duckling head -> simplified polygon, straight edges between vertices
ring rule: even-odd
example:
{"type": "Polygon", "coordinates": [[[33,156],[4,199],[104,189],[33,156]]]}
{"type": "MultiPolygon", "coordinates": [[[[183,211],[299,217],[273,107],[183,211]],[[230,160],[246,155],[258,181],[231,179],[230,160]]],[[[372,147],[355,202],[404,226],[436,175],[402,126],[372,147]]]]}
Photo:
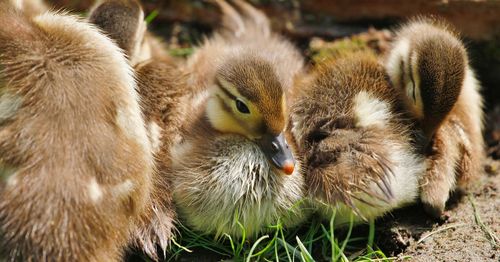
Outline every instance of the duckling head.
{"type": "Polygon", "coordinates": [[[286,120],[286,101],[283,88],[271,65],[267,62],[254,57],[239,57],[229,61],[218,69],[215,78],[215,83],[211,91],[206,110],[208,119],[213,128],[223,133],[229,133],[238,134],[258,144],[262,151],[275,168],[288,175],[293,174],[295,162],[291,151],[285,139],[284,132],[286,120]]]}
{"type": "Polygon", "coordinates": [[[456,102],[461,91],[461,87],[465,77],[467,58],[464,47],[451,31],[444,25],[433,26],[434,23],[429,23],[425,21],[411,23],[400,32],[394,48],[389,57],[388,64],[388,72],[395,87],[401,90],[411,112],[421,123],[425,137],[430,139],[451,110],[456,102]]]}
{"type": "Polygon", "coordinates": [[[146,40],[146,36],[147,26],[144,20],[144,13],[141,4],[136,0],[98,0],[90,10],[89,21],[97,26],[106,34],[115,41],[118,46],[122,49],[129,59],[130,65],[135,65],[142,61],[147,60],[151,58],[151,49],[146,40]]]}

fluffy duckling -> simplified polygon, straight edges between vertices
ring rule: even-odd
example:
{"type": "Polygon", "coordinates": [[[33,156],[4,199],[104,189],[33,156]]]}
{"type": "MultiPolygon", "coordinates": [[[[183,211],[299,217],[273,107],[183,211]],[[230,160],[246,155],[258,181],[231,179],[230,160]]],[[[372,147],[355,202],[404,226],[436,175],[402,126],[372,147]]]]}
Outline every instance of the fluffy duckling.
{"type": "Polygon", "coordinates": [[[421,199],[428,212],[438,218],[443,211],[450,192],[458,186],[463,186],[472,178],[480,174],[484,155],[482,132],[483,124],[482,98],[479,92],[479,85],[469,65],[466,51],[463,44],[451,28],[442,22],[426,19],[419,19],[404,26],[399,30],[393,49],[387,61],[388,73],[396,89],[402,92],[406,107],[416,121],[416,130],[421,130],[423,141],[421,145],[427,158],[427,170],[421,181],[421,199]]]}
{"type": "Polygon", "coordinates": [[[33,17],[29,17],[4,3],[0,5],[0,208],[0,251],[8,260],[37,261],[119,261],[128,240],[133,223],[143,211],[148,202],[151,189],[153,159],[151,146],[141,113],[132,71],[121,51],[111,41],[92,26],[73,16],[49,12],[33,17]]]}
{"type": "Polygon", "coordinates": [[[303,160],[304,172],[309,195],[322,216],[329,220],[334,212],[336,224],[349,223],[353,211],[355,212],[354,221],[376,218],[393,209],[412,202],[418,197],[418,181],[424,170],[423,160],[411,145],[409,127],[401,116],[399,98],[387,78],[385,69],[370,52],[348,53],[317,67],[301,84],[296,86],[290,110],[290,124],[288,128],[303,160]]]}
{"type": "Polygon", "coordinates": [[[170,165],[169,149],[175,141],[179,139],[179,128],[185,116],[184,111],[187,97],[183,85],[186,81],[185,76],[169,57],[165,49],[161,48],[161,43],[151,34],[146,31],[142,7],[137,1],[125,0],[106,0],[101,2],[90,11],[89,20],[97,25],[108,35],[113,38],[129,57],[129,62],[134,65],[141,105],[155,158],[155,173],[153,173],[153,186],[151,199],[133,231],[134,235],[134,245],[156,260],[158,259],[157,246],[158,244],[164,253],[173,235],[175,215],[170,186],[166,177],[165,172],[170,165]]]}
{"type": "Polygon", "coordinates": [[[288,42],[270,31],[269,21],[262,13],[243,1],[234,1],[234,7],[223,1],[216,1],[223,12],[223,29],[219,30],[200,47],[187,62],[188,84],[195,94],[190,111],[190,117],[183,126],[183,140],[172,148],[172,160],[171,179],[174,191],[174,197],[179,215],[194,229],[219,236],[225,233],[234,236],[241,236],[243,227],[247,236],[252,236],[266,229],[267,225],[275,225],[281,217],[284,225],[293,225],[304,217],[304,212],[297,212],[294,208],[303,195],[303,178],[297,173],[300,168],[294,158],[284,136],[287,103],[285,93],[293,86],[294,77],[302,71],[303,61],[298,51],[288,42]]]}

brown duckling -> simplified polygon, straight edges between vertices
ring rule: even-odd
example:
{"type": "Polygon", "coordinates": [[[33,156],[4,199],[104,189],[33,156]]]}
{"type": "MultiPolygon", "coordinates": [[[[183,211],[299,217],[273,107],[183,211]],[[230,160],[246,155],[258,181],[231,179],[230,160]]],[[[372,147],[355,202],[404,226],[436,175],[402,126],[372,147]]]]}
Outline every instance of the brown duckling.
{"type": "Polygon", "coordinates": [[[113,42],[89,24],[71,15],[49,12],[31,17],[4,3],[0,5],[0,215],[0,252],[10,260],[35,261],[119,261],[130,235],[130,229],[149,201],[153,160],[152,151],[138,101],[138,96],[132,70],[121,52],[113,42]]]}
{"type": "Polygon", "coordinates": [[[156,244],[165,252],[173,236],[175,229],[174,223],[177,217],[172,198],[172,187],[167,174],[171,165],[171,147],[180,140],[180,128],[186,117],[187,96],[185,89],[186,75],[179,71],[179,67],[170,60],[160,59],[153,59],[135,66],[141,103],[155,156],[155,172],[153,178],[153,190],[148,210],[141,218],[135,231],[135,245],[140,248],[153,258],[157,259],[156,244]]]}
{"type": "Polygon", "coordinates": [[[355,211],[354,221],[376,218],[393,209],[412,202],[418,197],[418,181],[424,170],[423,158],[412,147],[409,127],[401,116],[399,98],[387,78],[385,69],[373,54],[366,52],[347,53],[316,67],[309,77],[295,87],[293,100],[290,110],[290,124],[288,128],[303,160],[305,180],[308,188],[308,195],[325,219],[329,219],[335,211],[335,224],[349,223],[352,212],[355,211]]]}
{"type": "Polygon", "coordinates": [[[199,47],[187,62],[186,70],[189,74],[188,83],[195,93],[189,110],[190,115],[182,129],[183,137],[181,142],[172,148],[172,163],[171,177],[176,205],[180,217],[196,230],[220,236],[225,233],[234,236],[241,236],[244,229],[247,236],[253,236],[266,229],[267,225],[275,225],[280,219],[286,225],[294,225],[306,215],[293,209],[303,196],[303,178],[299,173],[299,163],[295,161],[284,135],[287,118],[287,100],[285,94],[292,86],[296,76],[301,73],[303,61],[298,51],[287,41],[271,32],[269,22],[266,16],[244,1],[233,1],[234,7],[223,1],[216,1],[223,12],[223,27],[199,47]]]}
{"type": "Polygon", "coordinates": [[[479,93],[480,87],[469,64],[465,47],[451,27],[440,21],[429,19],[418,19],[400,28],[393,49],[387,61],[388,73],[396,89],[402,91],[406,107],[416,121],[416,129],[422,131],[423,141],[421,145],[427,158],[427,170],[421,181],[421,199],[428,212],[436,217],[440,216],[444,209],[450,193],[458,187],[462,187],[474,177],[480,174],[484,155],[482,131],[483,127],[483,120],[482,99],[479,93]]]}
{"type": "Polygon", "coordinates": [[[385,67],[379,64],[376,57],[368,53],[349,54],[318,67],[312,75],[297,87],[292,105],[289,128],[303,158],[309,195],[317,199],[321,211],[337,211],[337,223],[347,222],[351,215],[350,208],[358,215],[355,219],[373,219],[395,208],[415,201],[419,192],[422,201],[433,214],[438,215],[442,212],[450,190],[454,190],[456,175],[461,182],[479,172],[483,155],[481,131],[482,127],[481,97],[478,92],[478,85],[469,67],[463,44],[445,27],[423,20],[418,20],[402,27],[385,67]]]}
{"type": "Polygon", "coordinates": [[[187,95],[185,86],[186,76],[178,69],[179,65],[174,63],[157,38],[147,31],[143,19],[143,11],[139,2],[131,0],[106,0],[100,2],[90,11],[89,19],[115,40],[128,56],[131,64],[135,64],[134,68],[138,85],[141,106],[155,158],[155,171],[153,175],[153,187],[150,201],[134,229],[133,244],[154,259],[158,260],[157,245],[165,252],[174,232],[174,221],[176,217],[171,194],[171,189],[165,173],[170,165],[170,148],[174,142],[179,139],[179,128],[185,116],[184,112],[187,102],[187,95]]]}

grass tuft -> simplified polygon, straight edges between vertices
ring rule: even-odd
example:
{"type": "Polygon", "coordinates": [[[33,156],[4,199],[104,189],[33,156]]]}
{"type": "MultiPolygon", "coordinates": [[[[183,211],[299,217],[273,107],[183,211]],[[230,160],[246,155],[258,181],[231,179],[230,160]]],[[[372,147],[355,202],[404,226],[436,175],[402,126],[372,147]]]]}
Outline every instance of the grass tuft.
{"type": "Polygon", "coordinates": [[[235,239],[225,233],[222,238],[216,239],[212,236],[200,234],[180,225],[181,238],[171,246],[172,261],[184,256],[197,260],[201,259],[218,260],[249,261],[304,261],[308,262],[317,261],[337,261],[341,262],[354,261],[392,261],[405,258],[388,257],[374,245],[375,233],[375,223],[370,220],[368,234],[364,236],[353,237],[354,219],[354,214],[351,215],[349,226],[339,230],[335,230],[335,212],[326,225],[317,219],[313,219],[306,226],[295,229],[284,229],[280,220],[274,225],[270,225],[266,234],[254,239],[248,239],[243,225],[236,219],[236,224],[242,229],[242,238],[235,239]],[[198,252],[202,255],[195,257],[198,252]]]}
{"type": "Polygon", "coordinates": [[[146,24],[148,24],[148,25],[159,15],[159,11],[157,9],[153,10],[150,14],[148,14],[144,20],[145,20],[146,24]]]}

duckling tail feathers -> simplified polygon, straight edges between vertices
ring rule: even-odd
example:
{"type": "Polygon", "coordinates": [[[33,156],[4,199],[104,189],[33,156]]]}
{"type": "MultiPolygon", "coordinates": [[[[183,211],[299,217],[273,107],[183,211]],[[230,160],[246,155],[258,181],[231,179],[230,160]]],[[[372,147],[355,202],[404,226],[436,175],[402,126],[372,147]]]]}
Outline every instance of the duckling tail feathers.
{"type": "Polygon", "coordinates": [[[225,35],[240,38],[244,36],[250,37],[255,35],[267,37],[271,35],[270,25],[269,21],[265,14],[243,0],[233,0],[232,2],[234,6],[231,5],[224,0],[214,0],[221,10],[222,12],[222,19],[223,27],[220,31],[225,35]]]}

